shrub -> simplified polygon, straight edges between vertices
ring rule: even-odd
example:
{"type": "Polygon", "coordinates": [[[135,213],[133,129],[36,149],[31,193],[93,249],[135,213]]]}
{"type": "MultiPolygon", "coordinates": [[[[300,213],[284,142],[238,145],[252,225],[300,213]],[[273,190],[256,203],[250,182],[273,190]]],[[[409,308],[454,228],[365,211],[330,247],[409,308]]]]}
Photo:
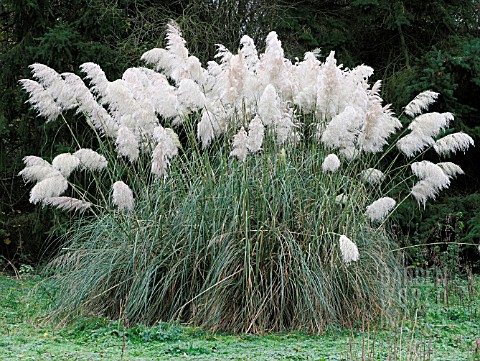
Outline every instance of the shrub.
{"type": "Polygon", "coordinates": [[[81,66],[91,84],[89,89],[78,76],[68,73],[60,74],[40,64],[32,65],[34,80],[22,80],[22,85],[30,94],[30,102],[49,122],[61,117],[68,127],[64,112],[83,113],[99,143],[99,152],[89,149],[60,154],[50,163],[33,155],[25,158],[24,180],[35,182],[29,201],[83,214],[66,237],[64,249],[50,264],[58,288],[57,311],[70,313],[84,308],[113,317],[124,317],[134,323],[179,320],[214,329],[255,332],[297,329],[320,331],[330,324],[348,325],[380,315],[401,302],[402,273],[395,241],[384,223],[402,200],[412,195],[422,206],[463,171],[453,163],[410,162],[413,175],[409,175],[407,166],[396,166],[396,160],[402,153],[414,161],[431,146],[440,154],[467,149],[473,140],[463,132],[435,140],[454,117],[449,113],[422,113],[435,99],[438,93],[424,91],[405,107],[405,114],[414,119],[396,142],[390,139],[403,126],[379,97],[380,82],[367,84],[373,70],[365,65],[348,70],[338,66],[332,52],[322,64],[313,53],[307,53],[304,60],[293,64],[284,58],[281,44],[274,32],[267,35],[265,52],[259,56],[251,38],[243,36],[238,54],[233,54],[220,44],[217,59],[203,68],[196,57],[190,56],[176,24],[168,26],[166,49],[152,49],[141,58],[155,68],[129,68],[121,79],[109,82],[98,65],[87,63],[81,66]],[[95,181],[87,182],[90,172],[95,181]]]}

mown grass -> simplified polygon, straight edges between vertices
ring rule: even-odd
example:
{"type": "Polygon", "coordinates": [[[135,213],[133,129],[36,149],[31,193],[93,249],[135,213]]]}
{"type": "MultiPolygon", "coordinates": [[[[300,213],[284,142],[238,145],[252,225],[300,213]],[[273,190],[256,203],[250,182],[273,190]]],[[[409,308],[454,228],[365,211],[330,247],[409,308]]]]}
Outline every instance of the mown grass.
{"type": "Polygon", "coordinates": [[[376,324],[359,324],[356,329],[329,329],[324,334],[314,336],[298,332],[263,335],[210,333],[201,329],[174,324],[160,324],[153,327],[138,326],[125,329],[121,320],[115,321],[93,316],[77,318],[62,326],[49,323],[44,316],[49,306],[51,296],[40,277],[32,275],[17,277],[0,275],[0,297],[0,360],[183,360],[187,359],[198,360],[445,360],[480,360],[480,355],[475,352],[475,343],[480,337],[480,276],[468,281],[460,279],[450,281],[446,293],[444,283],[439,283],[430,278],[415,278],[410,285],[411,301],[411,313],[395,320],[381,321],[376,324]]]}

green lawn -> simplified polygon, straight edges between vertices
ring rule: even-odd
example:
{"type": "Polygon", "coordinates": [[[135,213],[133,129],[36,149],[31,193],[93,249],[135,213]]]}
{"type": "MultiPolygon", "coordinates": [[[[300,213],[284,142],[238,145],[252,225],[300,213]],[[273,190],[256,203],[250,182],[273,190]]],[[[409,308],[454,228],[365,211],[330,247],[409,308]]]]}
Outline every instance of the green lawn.
{"type": "Polygon", "coordinates": [[[59,327],[45,321],[43,317],[49,301],[48,291],[37,285],[41,279],[35,275],[18,278],[0,275],[0,302],[0,360],[144,360],[364,360],[480,360],[480,355],[475,355],[474,341],[480,338],[480,277],[476,278],[473,283],[460,280],[451,282],[447,294],[448,306],[444,298],[443,285],[435,285],[431,280],[417,279],[412,283],[416,296],[411,317],[399,317],[390,327],[369,325],[354,331],[333,329],[320,336],[312,336],[300,333],[289,333],[260,336],[246,334],[234,335],[207,332],[201,329],[175,325],[162,324],[154,327],[138,327],[124,330],[121,323],[93,317],[73,320],[67,326],[59,327]]]}

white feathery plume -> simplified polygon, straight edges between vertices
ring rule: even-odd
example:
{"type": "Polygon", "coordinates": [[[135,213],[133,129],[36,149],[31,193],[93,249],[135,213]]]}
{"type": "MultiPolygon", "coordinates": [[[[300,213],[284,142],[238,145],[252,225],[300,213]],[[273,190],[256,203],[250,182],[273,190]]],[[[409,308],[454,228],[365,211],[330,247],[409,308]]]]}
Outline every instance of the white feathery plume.
{"type": "Polygon", "coordinates": [[[230,153],[230,156],[235,156],[240,160],[244,162],[246,158],[248,153],[248,146],[247,148],[248,141],[248,137],[247,133],[243,127],[239,130],[239,132],[234,136],[233,143],[233,149],[230,153]]]}
{"type": "Polygon", "coordinates": [[[382,80],[377,80],[372,86],[370,90],[368,90],[368,92],[370,96],[378,97],[379,95],[382,83],[382,80]]]}
{"type": "Polygon", "coordinates": [[[98,95],[101,98],[105,96],[109,82],[104,72],[99,65],[91,62],[88,62],[81,65],[80,68],[83,72],[87,74],[86,79],[89,79],[91,84],[93,85],[91,88],[94,94],[98,95]]]}
{"type": "Polygon", "coordinates": [[[86,202],[75,198],[64,196],[57,197],[53,197],[45,198],[42,203],[46,205],[52,206],[62,210],[69,211],[77,211],[81,214],[85,212],[87,209],[91,208],[92,204],[90,202],[86,202]]]}
{"type": "Polygon", "coordinates": [[[82,169],[86,169],[92,171],[99,171],[107,167],[108,163],[104,156],[91,149],[83,148],[72,154],[79,159],[80,165],[82,169]]]}
{"type": "Polygon", "coordinates": [[[23,79],[18,82],[20,82],[24,90],[28,92],[30,96],[27,102],[31,104],[38,112],[43,117],[47,118],[47,122],[51,121],[56,120],[61,113],[61,109],[59,105],[55,102],[54,98],[42,85],[37,82],[33,80],[27,79],[23,79]]]}
{"type": "Polygon", "coordinates": [[[435,141],[431,136],[424,136],[423,134],[415,132],[406,135],[398,140],[397,145],[398,149],[404,154],[408,157],[412,157],[417,153],[430,146],[434,145],[435,141]]]}
{"type": "Polygon", "coordinates": [[[437,136],[442,130],[445,130],[453,119],[453,115],[450,113],[428,113],[420,115],[409,125],[408,129],[413,131],[397,141],[397,147],[408,157],[412,157],[416,153],[426,148],[435,144],[433,137],[437,136]]]}
{"type": "Polygon", "coordinates": [[[110,137],[115,137],[118,127],[116,123],[112,118],[105,108],[100,105],[80,77],[72,73],[62,73],[63,76],[67,85],[75,96],[77,104],[77,114],[84,114],[87,118],[100,133],[101,134],[105,134],[110,137]]]}
{"type": "Polygon", "coordinates": [[[361,176],[363,181],[373,185],[376,185],[382,183],[385,178],[385,176],[383,172],[377,169],[373,168],[369,168],[367,169],[366,169],[361,172],[361,176]]]}
{"type": "Polygon", "coordinates": [[[112,201],[117,207],[119,211],[133,211],[135,203],[134,201],[133,192],[128,185],[121,181],[116,181],[113,185],[113,190],[112,201]]]}
{"type": "Polygon", "coordinates": [[[34,165],[25,167],[22,171],[20,171],[18,175],[22,176],[24,182],[38,182],[51,177],[57,176],[61,176],[61,173],[47,162],[46,161],[47,165],[34,165]]]}
{"type": "Polygon", "coordinates": [[[215,134],[213,124],[213,120],[215,116],[212,112],[208,111],[202,111],[202,117],[201,121],[197,125],[197,137],[201,140],[202,144],[202,148],[205,149],[211,142],[215,138],[215,134]]]}
{"type": "Polygon", "coordinates": [[[453,114],[446,112],[448,113],[428,113],[420,115],[409,125],[408,129],[413,131],[397,141],[397,147],[408,157],[412,157],[418,152],[426,148],[435,144],[433,137],[437,136],[441,131],[447,128],[449,124],[453,119],[453,114]]]}
{"type": "Polygon", "coordinates": [[[38,156],[34,156],[30,155],[32,156],[25,156],[23,159],[24,162],[26,167],[39,166],[51,167],[51,164],[47,161],[38,156]]]}
{"type": "Polygon", "coordinates": [[[77,75],[73,73],[66,72],[61,74],[63,79],[65,88],[68,88],[68,91],[71,95],[70,102],[72,103],[70,108],[77,108],[77,113],[87,112],[86,111],[90,107],[92,102],[96,102],[94,97],[82,79],[77,75]]]}
{"type": "Polygon", "coordinates": [[[358,142],[363,150],[367,152],[376,153],[381,152],[384,146],[389,143],[387,141],[388,137],[402,127],[401,122],[395,117],[390,109],[389,105],[382,107],[380,97],[371,95],[369,98],[367,110],[365,117],[365,121],[361,132],[359,136],[358,142]]]}
{"type": "Polygon", "coordinates": [[[29,66],[32,70],[33,75],[52,96],[55,100],[59,107],[63,110],[74,109],[77,105],[76,96],[75,94],[62,77],[62,76],[53,69],[43,64],[36,63],[29,66]]]}
{"type": "Polygon", "coordinates": [[[103,102],[109,104],[115,116],[115,113],[120,113],[120,115],[126,114],[130,114],[134,112],[137,105],[135,99],[131,90],[128,86],[128,83],[122,79],[118,79],[111,82],[109,82],[106,91],[103,102]]]}
{"type": "Polygon", "coordinates": [[[421,113],[422,111],[427,109],[430,104],[434,103],[437,98],[439,94],[435,92],[427,90],[417,95],[405,108],[405,112],[407,115],[412,117],[416,115],[421,113]]]}
{"type": "Polygon", "coordinates": [[[52,166],[60,171],[61,174],[66,178],[68,178],[71,173],[80,165],[80,160],[75,156],[70,153],[64,153],[57,155],[52,161],[52,166]]]}
{"type": "Polygon", "coordinates": [[[444,188],[449,185],[449,182],[441,168],[437,165],[429,161],[423,160],[425,161],[416,162],[412,163],[411,166],[412,171],[418,178],[423,179],[428,179],[430,178],[435,180],[435,183],[442,185],[441,188],[444,188]]]}
{"type": "Polygon", "coordinates": [[[366,208],[366,212],[369,217],[372,221],[382,221],[396,205],[396,201],[389,197],[382,197],[371,204],[366,208]]]}
{"type": "Polygon", "coordinates": [[[61,175],[56,175],[51,177],[46,178],[38,182],[31,190],[29,199],[30,203],[36,204],[42,201],[47,198],[56,197],[60,196],[68,187],[68,183],[66,179],[61,175]]]}
{"type": "Polygon", "coordinates": [[[291,97],[292,87],[288,62],[284,57],[284,52],[281,43],[276,33],[272,31],[267,35],[265,52],[260,56],[260,63],[258,66],[257,72],[260,82],[265,86],[271,83],[282,96],[283,98],[288,99],[291,97]]]}
{"type": "Polygon", "coordinates": [[[215,58],[219,58],[220,59],[220,63],[223,65],[227,64],[233,55],[228,48],[221,44],[216,44],[217,48],[217,51],[215,55],[215,58]]]}
{"type": "Polygon", "coordinates": [[[160,144],[157,144],[153,151],[152,158],[151,170],[153,174],[157,177],[162,177],[166,178],[167,174],[167,170],[169,163],[168,159],[165,155],[165,151],[163,145],[163,144],[158,143],[160,144]]]}
{"type": "Polygon", "coordinates": [[[264,125],[267,126],[274,124],[282,117],[282,113],[280,109],[280,99],[276,92],[275,88],[272,84],[268,84],[264,90],[260,98],[258,105],[258,113],[264,125]]]}
{"type": "Polygon", "coordinates": [[[127,157],[132,163],[137,160],[139,156],[139,143],[137,137],[128,127],[123,126],[119,128],[116,141],[117,151],[120,155],[127,157]]]}
{"type": "Polygon", "coordinates": [[[295,85],[294,97],[293,102],[305,113],[311,113],[315,108],[317,96],[317,79],[320,68],[320,63],[314,52],[306,52],[304,58],[304,60],[296,64],[292,70],[294,75],[295,85]]]}
{"type": "Polygon", "coordinates": [[[223,102],[236,106],[241,103],[243,96],[247,71],[246,64],[243,55],[240,50],[239,54],[229,56],[227,61],[222,64],[223,70],[218,82],[217,85],[222,85],[216,90],[220,93],[223,102]]]}
{"type": "Polygon", "coordinates": [[[193,80],[185,78],[181,80],[178,87],[177,92],[178,101],[183,109],[189,112],[195,111],[205,107],[206,99],[199,86],[193,80]]]}
{"type": "Polygon", "coordinates": [[[245,59],[246,64],[249,69],[255,69],[259,62],[259,59],[257,50],[253,39],[247,35],[243,35],[240,41],[241,49],[241,50],[245,59]]]}
{"type": "Polygon", "coordinates": [[[435,142],[434,146],[433,146],[437,154],[444,155],[450,153],[456,153],[457,151],[461,151],[465,152],[470,146],[474,146],[474,142],[472,138],[468,134],[461,132],[451,134],[447,135],[440,139],[435,142]]]}
{"type": "Polygon", "coordinates": [[[366,86],[368,85],[367,80],[368,82],[368,78],[372,76],[374,72],[374,68],[362,64],[348,71],[348,75],[352,80],[353,81],[358,84],[362,84],[366,86]]]}
{"type": "Polygon", "coordinates": [[[321,140],[327,147],[334,148],[345,148],[354,147],[358,135],[360,131],[360,127],[362,126],[362,120],[353,107],[347,106],[342,112],[334,117],[327,125],[321,136],[321,140]]]}
{"type": "Polygon", "coordinates": [[[157,71],[163,70],[167,70],[167,76],[171,71],[173,61],[173,57],[171,53],[167,50],[162,48],[155,48],[143,53],[141,58],[145,63],[154,65],[157,71]]]}
{"type": "Polygon", "coordinates": [[[449,124],[454,118],[452,114],[448,112],[442,113],[432,112],[434,113],[428,113],[422,114],[415,118],[412,122],[407,128],[413,131],[411,132],[420,134],[425,137],[432,137],[436,136],[443,130],[447,128],[449,124]]]}
{"type": "Polygon", "coordinates": [[[324,160],[322,164],[322,168],[323,172],[335,172],[339,169],[340,165],[340,161],[338,157],[334,154],[329,154],[324,160]]]}
{"type": "Polygon", "coordinates": [[[349,265],[352,261],[354,262],[359,260],[359,252],[357,247],[354,242],[351,241],[347,236],[343,235],[341,235],[339,240],[340,248],[341,253],[343,261],[346,265],[349,265]]]}
{"type": "Polygon", "coordinates": [[[426,202],[429,199],[435,199],[438,193],[438,191],[435,187],[429,180],[421,180],[414,185],[411,190],[412,194],[419,204],[422,204],[425,208],[426,202]]]}
{"type": "Polygon", "coordinates": [[[336,115],[337,115],[340,109],[339,102],[342,97],[341,90],[341,86],[342,72],[337,65],[335,57],[335,52],[332,51],[329,55],[320,69],[319,75],[317,78],[317,92],[316,111],[318,119],[329,121],[336,115]]]}
{"type": "Polygon", "coordinates": [[[187,78],[188,74],[186,74],[186,64],[189,54],[188,50],[186,47],[186,41],[183,39],[181,31],[177,23],[171,20],[167,26],[167,31],[166,35],[167,41],[166,49],[167,49],[171,56],[171,60],[170,67],[166,69],[166,74],[172,78],[176,82],[178,82],[185,78],[187,78]]]}
{"type": "Polygon", "coordinates": [[[170,159],[178,154],[178,147],[180,144],[177,134],[170,128],[164,128],[159,126],[154,129],[153,135],[154,139],[158,142],[153,152],[152,159],[152,173],[158,177],[162,176],[164,179],[167,175],[167,169],[170,163],[170,159]]]}
{"type": "Polygon", "coordinates": [[[179,60],[184,60],[185,62],[188,57],[189,53],[186,47],[186,41],[183,39],[181,31],[177,23],[171,20],[167,25],[167,29],[166,33],[167,43],[166,49],[179,60]]]}
{"type": "Polygon", "coordinates": [[[142,129],[142,133],[148,133],[152,131],[154,127],[159,123],[153,106],[149,100],[145,98],[143,94],[137,90],[135,90],[133,85],[122,79],[118,79],[108,84],[107,91],[104,101],[109,104],[109,107],[114,118],[119,122],[121,126],[126,126],[136,131],[142,129]]]}
{"type": "Polygon", "coordinates": [[[173,118],[178,115],[178,110],[176,106],[178,101],[175,87],[171,86],[163,75],[156,73],[161,76],[148,76],[153,80],[148,89],[148,93],[153,105],[156,112],[163,117],[167,119],[169,118],[173,118]]]}
{"type": "Polygon", "coordinates": [[[205,82],[207,73],[203,68],[200,61],[197,57],[193,56],[189,56],[186,61],[185,68],[187,78],[188,77],[189,77],[197,83],[199,84],[203,84],[205,82]]]}
{"type": "Polygon", "coordinates": [[[241,95],[243,99],[237,99],[237,105],[240,109],[242,106],[242,100],[248,109],[250,107],[258,100],[262,87],[260,77],[258,77],[257,70],[260,63],[259,57],[253,39],[246,35],[244,35],[240,42],[241,47],[238,54],[241,60],[239,63],[236,77],[241,79],[241,95]]]}
{"type": "Polygon", "coordinates": [[[411,168],[414,174],[421,179],[419,182],[414,185],[411,191],[412,194],[419,204],[423,204],[425,206],[427,199],[431,198],[434,199],[440,190],[447,188],[450,184],[450,180],[440,166],[428,161],[417,162],[411,164],[411,168]]]}
{"type": "Polygon", "coordinates": [[[450,162],[441,162],[435,164],[440,167],[449,178],[453,178],[460,174],[460,175],[464,174],[464,172],[461,168],[461,167],[454,163],[450,162]]]}
{"type": "Polygon", "coordinates": [[[249,151],[253,153],[261,150],[264,138],[264,127],[261,120],[259,116],[255,116],[251,121],[249,125],[248,137],[247,142],[247,147],[249,151]]]}
{"type": "Polygon", "coordinates": [[[82,103],[78,109],[79,112],[84,112],[87,117],[87,121],[90,121],[93,125],[99,132],[102,135],[106,135],[112,138],[116,138],[118,132],[119,126],[118,122],[109,114],[105,108],[92,99],[89,103],[82,103]]]}

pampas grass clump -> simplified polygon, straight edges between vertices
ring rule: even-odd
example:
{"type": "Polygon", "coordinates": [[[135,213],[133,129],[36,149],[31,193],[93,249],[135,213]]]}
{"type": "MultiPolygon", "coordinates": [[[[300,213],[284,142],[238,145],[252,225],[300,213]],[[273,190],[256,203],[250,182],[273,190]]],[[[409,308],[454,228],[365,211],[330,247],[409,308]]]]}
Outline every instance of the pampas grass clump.
{"type": "Polygon", "coordinates": [[[380,82],[371,85],[367,82],[374,70],[367,66],[345,69],[337,64],[333,51],[322,63],[315,52],[306,53],[304,60],[293,63],[284,58],[282,46],[274,31],[267,36],[265,53],[259,54],[251,38],[243,36],[237,55],[220,45],[216,59],[204,67],[195,56],[190,55],[178,27],[172,22],[167,28],[167,47],[146,52],[142,57],[149,67],[128,68],[121,79],[109,81],[99,66],[90,62],[81,66],[87,81],[71,73],[59,74],[41,64],[32,65],[34,80],[21,80],[33,107],[50,122],[60,118],[68,125],[64,111],[82,113],[100,145],[97,151],[80,147],[75,153],[58,155],[51,164],[35,156],[26,157],[22,178],[35,183],[30,196],[32,202],[82,214],[65,237],[63,251],[49,264],[58,291],[56,314],[71,314],[85,309],[112,317],[123,317],[133,324],[177,320],[216,329],[251,332],[297,329],[319,332],[329,325],[347,325],[383,315],[401,303],[402,272],[394,238],[389,234],[386,219],[404,199],[413,195],[422,206],[450,184],[450,178],[463,172],[454,163],[431,163],[417,159],[432,146],[440,155],[466,149],[474,142],[465,134],[439,139],[453,117],[450,113],[422,113],[438,94],[425,91],[405,107],[407,116],[416,117],[400,135],[401,123],[379,97],[380,82]],[[395,147],[410,160],[412,173],[384,162],[395,147]],[[95,180],[85,189],[69,180],[78,172],[95,180]]]}

